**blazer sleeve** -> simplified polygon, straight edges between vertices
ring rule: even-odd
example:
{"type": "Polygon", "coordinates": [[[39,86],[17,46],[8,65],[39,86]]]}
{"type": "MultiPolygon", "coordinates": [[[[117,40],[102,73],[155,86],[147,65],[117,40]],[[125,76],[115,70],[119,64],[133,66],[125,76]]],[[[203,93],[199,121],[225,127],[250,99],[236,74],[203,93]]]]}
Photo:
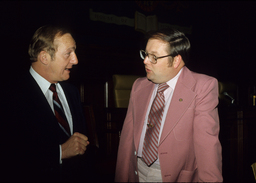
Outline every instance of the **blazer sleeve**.
{"type": "Polygon", "coordinates": [[[198,175],[199,181],[208,182],[223,182],[222,173],[222,159],[221,150],[222,152],[221,145],[219,139],[219,130],[220,128],[219,123],[219,119],[217,107],[218,103],[218,81],[214,78],[208,78],[202,86],[197,93],[195,110],[194,125],[194,133],[193,137],[194,139],[194,143],[195,153],[198,165],[198,175]]]}
{"type": "Polygon", "coordinates": [[[136,81],[135,82],[132,89],[130,98],[127,112],[125,120],[123,126],[120,139],[118,150],[117,162],[116,167],[115,178],[115,182],[127,182],[129,181],[129,177],[130,165],[132,155],[133,143],[134,143],[133,138],[133,122],[134,124],[133,117],[133,97],[135,85],[136,81]]]}

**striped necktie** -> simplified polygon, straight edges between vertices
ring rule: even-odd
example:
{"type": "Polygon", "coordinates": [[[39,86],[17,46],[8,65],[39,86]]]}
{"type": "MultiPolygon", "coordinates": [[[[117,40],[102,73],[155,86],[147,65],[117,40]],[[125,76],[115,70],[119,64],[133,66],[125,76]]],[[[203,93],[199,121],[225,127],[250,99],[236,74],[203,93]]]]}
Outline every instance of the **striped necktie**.
{"type": "Polygon", "coordinates": [[[169,86],[165,83],[161,83],[163,84],[159,84],[156,96],[152,104],[148,119],[147,129],[146,132],[144,142],[142,154],[142,158],[147,165],[149,166],[157,159],[158,155],[158,141],[162,118],[163,113],[165,104],[165,98],[163,93],[169,86]]]}
{"type": "Polygon", "coordinates": [[[64,112],[63,108],[59,99],[56,91],[56,86],[55,84],[51,84],[50,88],[49,88],[53,93],[53,103],[55,115],[60,126],[67,135],[69,136],[71,135],[70,130],[69,123],[68,125],[67,119],[64,112]]]}

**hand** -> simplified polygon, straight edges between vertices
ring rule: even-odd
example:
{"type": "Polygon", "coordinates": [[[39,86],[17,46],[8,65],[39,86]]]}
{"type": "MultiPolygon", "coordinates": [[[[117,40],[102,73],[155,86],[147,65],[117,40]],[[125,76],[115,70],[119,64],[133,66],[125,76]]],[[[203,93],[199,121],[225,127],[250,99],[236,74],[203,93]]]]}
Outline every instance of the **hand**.
{"type": "Polygon", "coordinates": [[[72,157],[78,155],[83,155],[86,150],[86,147],[89,143],[87,136],[84,135],[80,133],[76,132],[66,141],[66,142],[61,145],[62,153],[62,159],[64,159],[72,157]]]}

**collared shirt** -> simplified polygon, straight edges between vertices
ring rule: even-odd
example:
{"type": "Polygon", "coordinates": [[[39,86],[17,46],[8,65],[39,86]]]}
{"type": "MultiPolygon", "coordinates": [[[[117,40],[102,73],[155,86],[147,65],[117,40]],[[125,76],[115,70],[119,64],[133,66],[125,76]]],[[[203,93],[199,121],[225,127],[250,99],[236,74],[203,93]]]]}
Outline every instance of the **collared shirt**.
{"type": "MultiPolygon", "coordinates": [[[[159,144],[159,142],[163,128],[167,114],[171,101],[176,84],[179,77],[183,69],[183,67],[176,76],[167,82],[166,83],[170,86],[164,91],[165,101],[165,106],[162,119],[161,124],[158,141],[159,144]]],[[[138,157],[142,157],[142,153],[144,140],[147,127],[148,120],[148,116],[151,108],[151,106],[156,95],[158,87],[159,84],[155,84],[154,90],[151,97],[147,111],[144,121],[144,124],[142,130],[139,146],[138,151],[138,157]]],[[[157,164],[159,164],[159,159],[158,159],[154,162],[157,164]]]]}
{"type": "MultiPolygon", "coordinates": [[[[29,71],[33,78],[35,79],[41,90],[45,96],[54,114],[53,97],[53,93],[49,88],[51,84],[51,83],[44,78],[35,71],[31,66],[29,71]]],[[[63,90],[60,84],[58,83],[56,83],[56,91],[57,93],[64,110],[65,114],[69,124],[70,128],[71,136],[73,133],[73,124],[72,117],[68,103],[63,90]]],[[[60,146],[60,163],[62,162],[61,159],[61,153],[62,155],[61,148],[61,144],[60,146]]]]}

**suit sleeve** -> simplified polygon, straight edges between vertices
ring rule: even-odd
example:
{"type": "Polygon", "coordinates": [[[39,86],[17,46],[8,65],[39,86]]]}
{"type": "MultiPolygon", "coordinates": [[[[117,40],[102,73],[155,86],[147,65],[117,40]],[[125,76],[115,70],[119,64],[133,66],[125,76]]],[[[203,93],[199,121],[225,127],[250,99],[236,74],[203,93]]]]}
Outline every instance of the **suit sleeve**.
{"type": "Polygon", "coordinates": [[[117,160],[115,178],[115,182],[128,182],[129,169],[130,169],[129,165],[131,160],[130,159],[132,151],[133,141],[133,122],[134,124],[133,117],[133,104],[132,99],[133,101],[134,85],[136,84],[134,84],[132,89],[130,98],[127,112],[125,120],[123,126],[122,130],[119,144],[117,160]]]}
{"type": "Polygon", "coordinates": [[[197,92],[195,113],[194,124],[194,143],[195,153],[198,165],[198,171],[199,181],[208,182],[223,182],[222,173],[222,166],[221,145],[219,141],[219,130],[220,128],[219,123],[219,119],[217,107],[218,103],[218,81],[214,78],[209,78],[205,83],[201,89],[197,92]]]}

